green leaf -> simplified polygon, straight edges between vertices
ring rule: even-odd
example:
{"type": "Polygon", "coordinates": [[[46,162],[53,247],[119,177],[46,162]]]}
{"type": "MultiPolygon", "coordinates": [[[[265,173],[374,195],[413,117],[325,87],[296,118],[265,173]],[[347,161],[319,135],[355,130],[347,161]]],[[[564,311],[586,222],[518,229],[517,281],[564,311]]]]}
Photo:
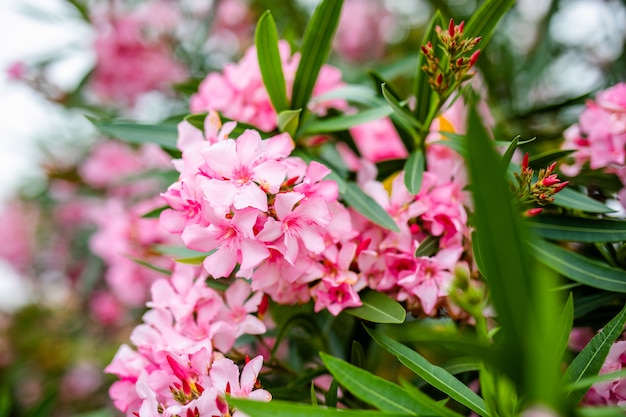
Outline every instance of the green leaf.
{"type": "Polygon", "coordinates": [[[337,27],[342,6],[344,0],[323,0],[317,7],[305,29],[302,42],[301,53],[301,58],[295,76],[293,87],[291,109],[304,109],[303,114],[305,112],[320,70],[322,66],[327,59],[330,52],[333,37],[337,27]]]}
{"type": "Polygon", "coordinates": [[[278,128],[280,132],[287,132],[290,136],[294,137],[299,126],[299,116],[301,112],[301,108],[296,110],[285,110],[279,113],[277,119],[278,124],[278,128]]]}
{"type": "Polygon", "coordinates": [[[383,96],[388,104],[392,107],[395,113],[401,118],[416,128],[421,128],[420,124],[406,107],[406,103],[401,103],[390,91],[386,83],[381,84],[381,89],[383,96]]]}
{"type": "Polygon", "coordinates": [[[571,209],[583,211],[591,213],[608,213],[615,212],[604,204],[570,188],[566,187],[554,196],[555,200],[553,204],[559,206],[571,209]]]}
{"type": "Polygon", "coordinates": [[[350,417],[404,417],[408,415],[404,413],[381,412],[377,410],[351,410],[331,408],[324,408],[316,406],[292,403],[275,400],[268,402],[262,402],[232,398],[228,401],[237,408],[252,417],[350,417]]]}
{"type": "Polygon", "coordinates": [[[153,124],[142,124],[125,121],[113,120],[115,121],[87,117],[94,126],[102,133],[108,136],[130,143],[136,144],[153,143],[162,147],[163,149],[177,151],[176,147],[178,134],[177,128],[177,124],[171,123],[153,124]]]}
{"type": "Polygon", "coordinates": [[[393,383],[335,357],[321,352],[320,356],[326,367],[336,380],[351,393],[362,401],[375,407],[380,410],[385,411],[399,412],[411,415],[419,415],[429,411],[416,401],[401,388],[397,385],[393,383]]]}
{"type": "Polygon", "coordinates": [[[182,246],[162,245],[154,245],[153,248],[154,250],[163,255],[169,256],[175,258],[179,258],[198,257],[203,256],[205,257],[213,253],[215,251],[207,252],[203,252],[190,249],[182,246]]]}
{"type": "Polygon", "coordinates": [[[626,293],[626,271],[608,266],[604,263],[584,256],[550,243],[538,240],[531,244],[535,257],[546,266],[572,280],[592,287],[615,292],[626,293]]]}
{"type": "Polygon", "coordinates": [[[170,208],[170,206],[166,205],[164,206],[158,207],[154,209],[147,212],[140,217],[142,218],[159,218],[161,213],[162,212],[170,208]]]}
{"type": "MultiPolygon", "coordinates": [[[[434,93],[429,83],[427,74],[422,70],[422,66],[426,63],[425,55],[420,51],[418,51],[417,68],[417,72],[415,78],[414,94],[416,98],[416,107],[414,113],[419,123],[423,125],[427,118],[431,108],[432,97],[434,93]]],[[[433,46],[433,50],[437,52],[441,51],[438,47],[438,38],[435,29],[436,26],[445,27],[445,23],[441,12],[437,10],[431,19],[425,31],[421,46],[425,46],[429,41],[433,46]]]]}
{"type": "Polygon", "coordinates": [[[609,417],[624,416],[624,408],[617,406],[607,406],[605,407],[580,407],[576,409],[576,417],[609,417]]]}
{"type": "Polygon", "coordinates": [[[500,20],[513,5],[516,0],[486,0],[473,14],[466,26],[464,32],[465,37],[471,38],[481,36],[482,39],[479,45],[483,50],[492,36],[500,20]]]}
{"type": "Polygon", "coordinates": [[[132,257],[128,257],[131,259],[136,263],[139,265],[143,266],[152,270],[156,272],[158,272],[166,276],[170,276],[172,275],[172,271],[159,267],[151,263],[144,260],[132,257]]]}
{"type": "MultiPolygon", "coordinates": [[[[626,305],[620,312],[600,331],[574,359],[564,374],[563,379],[565,383],[575,384],[585,378],[597,375],[601,368],[612,344],[622,332],[626,323],[626,305]]],[[[568,395],[568,399],[573,404],[577,404],[586,392],[585,388],[579,388],[571,391],[568,395]]]]}
{"type": "Polygon", "coordinates": [[[425,156],[422,148],[418,146],[411,154],[407,160],[404,169],[405,173],[404,182],[409,192],[415,195],[419,193],[421,186],[425,165],[425,156]]]}
{"type": "Polygon", "coordinates": [[[593,385],[597,383],[626,378],[626,369],[622,369],[621,371],[615,371],[607,373],[601,374],[596,375],[591,377],[581,379],[575,383],[572,383],[566,386],[566,390],[570,390],[569,391],[581,389],[587,390],[593,385]]]}
{"type": "Polygon", "coordinates": [[[286,92],[285,80],[282,67],[282,63],[278,47],[279,38],[275,22],[269,9],[260,18],[257,24],[255,35],[255,43],[260,70],[264,84],[276,113],[280,114],[284,110],[289,109],[289,105],[286,92]]]}
{"type": "Polygon", "coordinates": [[[326,393],[325,398],[325,402],[326,406],[336,408],[337,404],[338,396],[338,392],[339,384],[338,382],[334,377],[326,393]]]}
{"type": "Polygon", "coordinates": [[[621,242],[626,240],[626,222],[614,220],[596,219],[583,218],[559,216],[541,215],[528,219],[532,229],[539,236],[547,239],[565,241],[592,243],[621,242]]]}
{"type": "Polygon", "coordinates": [[[429,362],[417,352],[402,344],[374,330],[366,328],[371,337],[381,346],[398,358],[400,362],[429,383],[431,385],[472,410],[482,416],[488,416],[484,401],[475,393],[464,384],[442,368],[434,365],[429,362]]]}
{"type": "Polygon", "coordinates": [[[441,238],[429,235],[420,243],[416,250],[414,255],[415,257],[430,256],[434,255],[437,251],[439,247],[439,239],[441,238]]]}
{"type": "Polygon", "coordinates": [[[576,151],[572,150],[563,150],[557,149],[555,150],[551,150],[534,156],[529,158],[529,166],[534,169],[544,168],[550,165],[551,163],[569,155],[576,151]]]}
{"type": "Polygon", "coordinates": [[[501,371],[505,372],[520,392],[532,402],[541,402],[556,409],[560,407],[559,363],[545,346],[552,346],[558,343],[558,336],[554,333],[562,307],[558,294],[552,290],[556,285],[556,277],[550,272],[536,266],[529,252],[528,242],[532,237],[520,219],[519,209],[514,205],[509,186],[503,175],[494,175],[501,160],[475,108],[471,107],[469,111],[466,147],[469,171],[475,210],[473,215],[480,258],[483,265],[481,272],[485,276],[500,327],[498,347],[501,371]]]}
{"type": "Polygon", "coordinates": [[[460,417],[462,415],[445,406],[443,403],[436,401],[412,385],[408,382],[403,379],[399,380],[406,392],[413,397],[413,399],[424,407],[432,411],[436,416],[445,417],[460,417]]]}
{"type": "Polygon", "coordinates": [[[553,346],[548,347],[554,351],[554,362],[561,362],[562,359],[568,344],[569,338],[573,325],[574,306],[572,293],[570,294],[554,331],[557,336],[558,334],[558,342],[553,346]]]}
{"type": "Polygon", "coordinates": [[[375,291],[366,291],[361,296],[362,306],[344,310],[346,313],[362,319],[377,323],[388,323],[399,324],[404,322],[406,315],[406,311],[399,303],[382,293],[375,291]]]}
{"type": "Polygon", "coordinates": [[[516,149],[517,149],[518,144],[519,140],[519,137],[515,137],[511,142],[507,149],[503,155],[500,164],[502,172],[506,172],[509,166],[516,149]]]}
{"type": "Polygon", "coordinates": [[[346,115],[320,120],[316,120],[306,125],[303,134],[306,135],[311,135],[336,132],[339,131],[346,130],[354,126],[386,117],[393,113],[393,109],[386,104],[380,107],[364,110],[358,113],[351,115],[346,115]]]}
{"type": "Polygon", "coordinates": [[[324,93],[311,98],[310,103],[322,103],[330,100],[343,99],[353,103],[364,104],[370,106],[378,106],[385,102],[377,98],[375,91],[370,88],[360,85],[344,85],[324,93]]]}
{"type": "Polygon", "coordinates": [[[372,198],[361,190],[358,185],[352,182],[346,182],[345,191],[342,195],[345,202],[366,218],[384,228],[397,232],[399,232],[399,228],[391,216],[372,198]]]}

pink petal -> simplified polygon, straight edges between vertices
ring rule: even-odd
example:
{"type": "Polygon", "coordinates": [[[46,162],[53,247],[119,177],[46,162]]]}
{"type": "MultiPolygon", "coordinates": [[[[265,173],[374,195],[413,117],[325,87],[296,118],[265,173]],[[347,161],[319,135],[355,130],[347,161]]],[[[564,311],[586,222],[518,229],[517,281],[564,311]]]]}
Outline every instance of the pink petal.
{"type": "Polygon", "coordinates": [[[294,205],[304,198],[303,194],[295,192],[289,192],[283,193],[277,195],[275,199],[274,206],[278,220],[283,220],[293,211],[294,205]]]}
{"type": "Polygon", "coordinates": [[[216,252],[204,259],[203,265],[206,271],[215,278],[220,278],[229,276],[232,272],[237,262],[237,250],[227,246],[221,246],[216,252]]]}
{"type": "Polygon", "coordinates": [[[238,159],[237,157],[235,140],[230,139],[212,145],[203,152],[203,156],[208,166],[218,174],[225,178],[231,178],[233,174],[235,163],[238,159]]]}

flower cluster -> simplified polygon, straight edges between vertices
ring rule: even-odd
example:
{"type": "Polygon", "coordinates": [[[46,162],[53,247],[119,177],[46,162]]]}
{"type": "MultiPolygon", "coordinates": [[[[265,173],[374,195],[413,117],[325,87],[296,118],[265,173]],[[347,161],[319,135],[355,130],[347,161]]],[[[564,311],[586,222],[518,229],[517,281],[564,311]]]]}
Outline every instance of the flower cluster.
{"type": "Polygon", "coordinates": [[[457,26],[452,18],[446,31],[437,25],[436,31],[439,42],[444,52],[443,59],[439,57],[437,52],[431,42],[422,46],[422,52],[426,58],[426,63],[422,68],[429,77],[429,82],[433,90],[444,96],[464,82],[471,78],[469,71],[475,64],[480,54],[480,49],[472,52],[475,47],[480,41],[482,37],[470,38],[464,38],[463,32],[464,28],[464,21],[457,26]],[[443,66],[445,61],[448,66],[443,66]]]}
{"type": "Polygon", "coordinates": [[[236,364],[221,353],[231,350],[236,338],[244,334],[261,334],[266,331],[265,326],[253,313],[257,312],[262,297],[260,293],[251,294],[249,285],[241,280],[233,282],[223,294],[206,286],[204,276],[198,275],[195,267],[178,265],[170,279],[160,279],[152,285],[152,299],[147,305],[152,308],[143,316],[143,323],[132,332],[131,339],[137,351],[124,344],[105,371],[121,378],[111,386],[110,393],[116,407],[130,416],[178,415],[183,416],[233,416],[242,414],[235,411],[227,404],[230,398],[249,398],[266,401],[271,400],[271,395],[261,388],[257,378],[262,366],[263,359],[261,355],[247,361],[241,373],[236,364]]]}
{"type": "MultiPolygon", "coordinates": [[[[536,181],[534,177],[534,170],[529,167],[529,156],[527,152],[522,161],[520,173],[515,172],[514,176],[518,184],[517,186],[512,186],[514,194],[519,202],[524,207],[535,204],[541,206],[553,203],[555,195],[566,187],[569,181],[561,181],[554,172],[556,165],[556,161],[546,168],[540,169],[536,181]]],[[[532,208],[526,211],[528,215],[536,215],[542,212],[543,208],[532,208]]]]}
{"type": "MultiPolygon", "coordinates": [[[[579,174],[582,168],[586,166],[593,170],[600,170],[617,175],[625,186],[626,183],[626,83],[620,83],[597,94],[596,99],[587,101],[586,106],[579,118],[579,123],[571,126],[564,132],[565,142],[561,145],[563,149],[574,150],[572,163],[568,165],[564,164],[560,166],[561,172],[571,177],[579,174]]],[[[622,188],[618,195],[620,202],[626,206],[626,188],[622,188]]]]}

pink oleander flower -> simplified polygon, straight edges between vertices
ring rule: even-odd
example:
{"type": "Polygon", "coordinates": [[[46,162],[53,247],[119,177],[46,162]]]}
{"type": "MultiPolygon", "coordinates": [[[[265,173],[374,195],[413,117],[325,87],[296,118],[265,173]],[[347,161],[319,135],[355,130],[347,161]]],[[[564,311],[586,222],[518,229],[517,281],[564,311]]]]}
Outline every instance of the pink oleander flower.
{"type": "Polygon", "coordinates": [[[156,8],[151,12],[147,9],[124,13],[119,10],[101,9],[92,18],[97,33],[94,47],[96,54],[96,63],[90,84],[99,99],[106,102],[119,102],[132,106],[141,94],[154,90],[163,89],[172,83],[184,80],[187,75],[187,69],[174,59],[171,47],[167,43],[163,31],[169,24],[162,25],[164,15],[173,16],[171,7],[169,13],[163,13],[156,8]],[[155,20],[153,12],[159,12],[155,20]]]}
{"type": "Polygon", "coordinates": [[[384,54],[387,39],[397,22],[385,7],[384,1],[376,0],[345,0],[343,7],[339,24],[333,45],[335,50],[342,56],[348,60],[355,63],[377,59],[384,54]]]}
{"type": "Polygon", "coordinates": [[[383,118],[352,127],[349,130],[363,158],[371,162],[375,163],[386,160],[407,158],[408,154],[404,145],[394,126],[389,118],[383,118]]]}
{"type": "MultiPolygon", "coordinates": [[[[239,63],[226,65],[222,73],[210,73],[200,85],[198,92],[191,97],[190,108],[192,112],[199,113],[214,110],[221,112],[224,116],[237,121],[251,124],[263,131],[271,131],[277,128],[277,114],[273,108],[267,92],[264,88],[257,59],[256,48],[253,46],[248,49],[239,63]]],[[[313,91],[313,96],[321,95],[342,85],[340,70],[325,64],[321,69],[317,84],[313,91]]],[[[288,92],[291,89],[299,61],[299,54],[290,55],[290,49],[287,42],[281,40],[279,47],[288,92]]],[[[344,111],[347,107],[347,103],[343,100],[331,100],[326,102],[317,103],[312,110],[318,114],[325,115],[327,109],[332,107],[344,111]]]]}
{"type": "Polygon", "coordinates": [[[4,260],[14,267],[18,271],[26,271],[32,263],[35,255],[36,239],[36,230],[40,214],[35,206],[27,205],[18,201],[12,201],[4,204],[0,213],[0,237],[4,243],[0,247],[0,259],[4,260]]]}

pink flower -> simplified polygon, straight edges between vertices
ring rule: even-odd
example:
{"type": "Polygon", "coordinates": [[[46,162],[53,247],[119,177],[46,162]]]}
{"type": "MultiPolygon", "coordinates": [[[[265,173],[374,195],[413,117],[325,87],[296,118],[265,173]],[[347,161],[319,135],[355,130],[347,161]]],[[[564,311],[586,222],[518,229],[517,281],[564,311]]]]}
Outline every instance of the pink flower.
{"type": "MultiPolygon", "coordinates": [[[[590,405],[614,405],[622,407],[626,407],[626,380],[623,378],[617,378],[604,382],[597,383],[592,386],[585,396],[583,402],[590,405]]],[[[600,371],[600,374],[605,374],[622,370],[626,367],[626,341],[618,341],[611,346],[609,353],[600,371]]]]}
{"type": "Polygon", "coordinates": [[[271,401],[271,395],[268,391],[261,389],[255,389],[258,382],[257,378],[262,366],[263,356],[257,356],[246,364],[240,374],[239,369],[230,359],[219,359],[214,362],[209,372],[210,376],[215,388],[223,395],[227,393],[236,398],[248,398],[260,401],[271,401]]]}
{"type": "Polygon", "coordinates": [[[349,130],[363,158],[374,163],[385,160],[406,158],[408,155],[403,143],[389,118],[383,118],[358,125],[353,127],[349,130]]]}
{"type": "Polygon", "coordinates": [[[259,211],[250,207],[235,212],[231,217],[225,211],[218,211],[212,208],[207,208],[205,215],[211,223],[206,228],[196,224],[192,224],[185,229],[182,235],[182,239],[189,248],[206,252],[216,249],[216,251],[207,257],[203,263],[207,272],[216,278],[227,277],[233,270],[238,262],[243,269],[252,268],[268,257],[269,253],[265,245],[256,238],[253,229],[256,223],[259,211]]]}

